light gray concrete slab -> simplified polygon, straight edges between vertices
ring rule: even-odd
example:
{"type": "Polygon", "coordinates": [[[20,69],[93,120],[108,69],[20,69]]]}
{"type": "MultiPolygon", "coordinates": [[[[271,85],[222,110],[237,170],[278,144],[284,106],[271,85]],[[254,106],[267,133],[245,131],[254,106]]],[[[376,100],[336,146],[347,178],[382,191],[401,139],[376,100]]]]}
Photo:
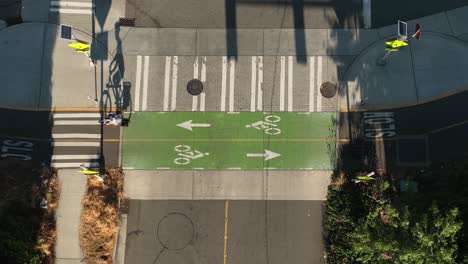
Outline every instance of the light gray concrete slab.
{"type": "Polygon", "coordinates": [[[327,190],[331,177],[332,171],[296,171],[292,172],[288,171],[273,171],[269,171],[268,176],[268,187],[267,200],[326,200],[327,190]]]}
{"type": "Polygon", "coordinates": [[[22,0],[22,13],[21,15],[24,22],[47,22],[49,17],[49,1],[26,0],[22,0]]]}
{"type": "Polygon", "coordinates": [[[196,54],[199,55],[237,55],[259,55],[263,53],[263,30],[259,29],[197,29],[196,46],[196,54]]]}
{"type": "Polygon", "coordinates": [[[210,200],[223,199],[236,199],[259,200],[264,199],[263,182],[264,178],[262,170],[258,172],[248,171],[242,171],[195,171],[194,176],[194,199],[201,200],[206,199],[210,200]]]}
{"type": "Polygon", "coordinates": [[[128,33],[126,38],[122,41],[122,52],[125,54],[150,55],[195,55],[196,31],[195,29],[168,29],[146,28],[132,28],[128,33]]]}
{"type": "Polygon", "coordinates": [[[39,103],[42,64],[43,50],[43,44],[45,29],[44,24],[38,23],[22,23],[3,29],[0,34],[0,49],[1,47],[0,58],[1,63],[0,78],[2,81],[2,95],[0,98],[0,106],[7,107],[37,107],[39,103]]]}
{"type": "Polygon", "coordinates": [[[371,44],[379,39],[377,30],[367,29],[329,29],[328,32],[327,54],[332,55],[356,55],[361,52],[371,44]]]}
{"type": "Polygon", "coordinates": [[[56,258],[55,261],[55,263],[60,264],[83,264],[82,259],[68,259],[56,258]]]}
{"type": "Polygon", "coordinates": [[[56,214],[57,233],[56,252],[56,258],[61,259],[59,263],[67,263],[68,260],[73,260],[69,263],[74,263],[73,259],[77,259],[81,260],[83,256],[79,244],[79,237],[80,215],[82,198],[85,192],[87,176],[79,173],[77,169],[64,169],[58,171],[58,175],[60,184],[60,198],[58,208],[56,214]]]}
{"type": "Polygon", "coordinates": [[[408,47],[392,54],[388,57],[386,66],[377,66],[377,60],[385,54],[384,46],[384,42],[380,41],[375,43],[355,60],[348,71],[346,76],[347,82],[344,82],[339,92],[339,106],[342,111],[347,111],[352,109],[373,108],[381,108],[401,105],[405,105],[417,102],[417,93],[414,80],[410,50],[408,47]],[[360,105],[363,99],[365,100],[365,105],[360,105]]]}
{"type": "Polygon", "coordinates": [[[304,56],[311,55],[327,55],[328,39],[328,34],[326,29],[308,29],[304,30],[304,39],[299,39],[298,43],[296,39],[298,35],[294,29],[264,29],[264,55],[299,55],[304,56]]]}
{"type": "Polygon", "coordinates": [[[206,171],[202,170],[196,171],[126,170],[125,193],[130,199],[153,200],[164,200],[168,199],[179,200],[217,200],[221,199],[238,200],[278,200],[325,200],[327,187],[329,183],[330,171],[281,171],[277,170],[261,171],[242,171],[238,170],[226,171],[206,171]]]}
{"type": "Polygon", "coordinates": [[[125,194],[131,199],[193,199],[193,171],[161,171],[153,170],[155,171],[135,170],[126,170],[125,175],[126,175],[125,182],[125,194]]]}
{"type": "MultiPolygon", "coordinates": [[[[421,38],[424,38],[424,31],[430,31],[437,32],[445,34],[452,35],[452,31],[449,22],[445,13],[438,13],[433,15],[432,15],[412,20],[407,21],[408,34],[408,38],[415,33],[415,27],[417,23],[420,24],[422,31],[421,38]]],[[[398,19],[396,19],[395,24],[378,29],[379,35],[382,38],[387,38],[397,36],[398,30],[397,25],[398,19]]]]}
{"type": "Polygon", "coordinates": [[[419,100],[424,101],[448,94],[458,89],[462,89],[468,86],[468,54],[468,44],[459,40],[451,39],[443,35],[426,32],[424,39],[423,37],[419,42],[412,43],[412,48],[414,61],[415,75],[418,91],[419,100]]]}
{"type": "Polygon", "coordinates": [[[448,11],[445,12],[447,16],[448,20],[454,36],[457,36],[468,33],[468,26],[467,28],[468,22],[468,6],[464,6],[466,7],[463,7],[448,11]]]}

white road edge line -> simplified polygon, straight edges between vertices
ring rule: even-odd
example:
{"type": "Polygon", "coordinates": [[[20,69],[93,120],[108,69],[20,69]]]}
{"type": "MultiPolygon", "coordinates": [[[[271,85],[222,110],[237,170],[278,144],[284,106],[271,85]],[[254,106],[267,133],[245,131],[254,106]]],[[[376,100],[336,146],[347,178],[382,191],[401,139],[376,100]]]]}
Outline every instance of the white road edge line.
{"type": "Polygon", "coordinates": [[[292,112],[293,108],[293,58],[294,57],[290,56],[288,58],[288,112],[292,112]]]}
{"type": "Polygon", "coordinates": [[[173,112],[176,108],[176,97],[177,87],[178,69],[178,56],[174,56],[173,59],[173,64],[172,89],[171,105],[171,109],[173,112]]]}
{"type": "Polygon", "coordinates": [[[148,110],[147,109],[147,104],[148,86],[148,82],[149,60],[149,56],[145,56],[144,64],[143,77],[143,89],[142,102],[142,106],[141,110],[144,111],[148,110]]]}
{"type": "Polygon", "coordinates": [[[263,76],[263,56],[258,56],[258,75],[257,90],[258,88],[257,95],[257,109],[260,111],[264,110],[263,109],[263,96],[262,92],[263,76]]]}
{"type": "Polygon", "coordinates": [[[141,79],[141,71],[142,57],[143,56],[139,55],[137,57],[136,79],[135,88],[135,96],[134,107],[134,111],[139,111],[140,109],[140,97],[141,79]]]}
{"type": "Polygon", "coordinates": [[[280,111],[284,111],[285,97],[284,99],[285,93],[285,56],[281,56],[280,61],[280,66],[281,64],[280,71],[280,111]]]}
{"type": "Polygon", "coordinates": [[[171,56],[166,56],[165,66],[165,70],[164,89],[164,98],[163,109],[164,111],[168,111],[169,98],[170,94],[169,96],[170,74],[170,72],[171,56]]]}
{"type": "Polygon", "coordinates": [[[234,93],[235,85],[234,87],[235,81],[235,62],[234,58],[231,57],[230,60],[230,69],[229,88],[229,112],[233,112],[234,110],[234,93]]]}
{"type": "MultiPolygon", "coordinates": [[[[322,81],[322,56],[318,56],[317,59],[317,90],[318,90],[321,85],[322,81]]],[[[322,97],[319,91],[317,91],[317,113],[322,111],[322,97]]]]}
{"type": "Polygon", "coordinates": [[[316,58],[315,56],[311,56],[309,62],[310,60],[310,70],[309,75],[310,79],[309,84],[309,112],[314,112],[315,106],[315,64],[316,58]]]}
{"type": "Polygon", "coordinates": [[[226,108],[226,85],[227,69],[227,58],[228,57],[224,56],[222,58],[222,74],[221,93],[221,111],[224,112],[226,108]]]}
{"type": "Polygon", "coordinates": [[[255,103],[256,105],[256,73],[257,69],[256,60],[256,56],[252,56],[251,61],[251,72],[252,76],[251,77],[251,105],[250,110],[251,112],[255,112],[256,107],[255,103]]]}

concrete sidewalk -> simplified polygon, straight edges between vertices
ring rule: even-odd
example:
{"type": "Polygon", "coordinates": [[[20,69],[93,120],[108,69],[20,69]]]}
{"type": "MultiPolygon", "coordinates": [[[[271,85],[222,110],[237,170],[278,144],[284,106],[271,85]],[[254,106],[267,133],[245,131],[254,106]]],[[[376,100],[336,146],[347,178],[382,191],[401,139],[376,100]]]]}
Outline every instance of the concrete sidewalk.
{"type": "Polygon", "coordinates": [[[59,204],[56,215],[57,237],[55,252],[56,252],[56,264],[65,264],[82,263],[83,256],[80,248],[79,237],[80,215],[82,204],[82,199],[86,190],[87,176],[79,172],[78,169],[62,169],[58,171],[58,175],[61,191],[59,204]]]}

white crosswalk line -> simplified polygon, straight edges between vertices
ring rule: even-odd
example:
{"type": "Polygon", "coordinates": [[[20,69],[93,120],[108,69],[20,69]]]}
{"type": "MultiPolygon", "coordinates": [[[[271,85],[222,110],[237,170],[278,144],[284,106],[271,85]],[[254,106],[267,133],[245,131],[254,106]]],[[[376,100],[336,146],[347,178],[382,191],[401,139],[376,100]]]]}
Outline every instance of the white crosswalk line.
{"type": "Polygon", "coordinates": [[[49,11],[53,13],[70,14],[82,14],[91,15],[94,11],[95,5],[92,3],[79,2],[67,1],[50,1],[50,6],[49,11]]]}
{"type": "Polygon", "coordinates": [[[54,6],[63,7],[88,7],[90,8],[96,6],[92,3],[81,2],[65,1],[50,1],[50,5],[54,6]]]}
{"type": "Polygon", "coordinates": [[[164,111],[168,111],[169,107],[169,95],[170,75],[171,57],[172,56],[166,56],[165,66],[165,70],[164,89],[164,100],[163,107],[164,111]]]}
{"type": "Polygon", "coordinates": [[[280,101],[280,111],[284,111],[285,101],[285,56],[281,56],[280,61],[280,101]]]}
{"type": "Polygon", "coordinates": [[[316,84],[317,90],[317,112],[321,112],[322,110],[322,98],[321,94],[318,89],[320,89],[320,87],[322,83],[322,56],[318,56],[317,59],[317,86],[316,84]]]}
{"type": "Polygon", "coordinates": [[[61,147],[98,147],[100,146],[100,142],[67,142],[69,141],[63,142],[54,142],[56,141],[52,142],[51,143],[52,146],[61,147]]]}
{"type": "Polygon", "coordinates": [[[98,113],[54,113],[53,116],[54,120],[56,118],[94,118],[100,118],[102,114],[98,113]]]}
{"type": "Polygon", "coordinates": [[[92,160],[99,159],[100,155],[52,155],[51,159],[54,160],[81,160],[85,159],[88,160],[92,160]]]}
{"type": "Polygon", "coordinates": [[[223,113],[226,109],[226,90],[227,82],[226,84],[227,78],[227,58],[228,57],[224,56],[222,58],[222,73],[221,92],[221,110],[223,113]]]}
{"type": "Polygon", "coordinates": [[[137,58],[136,78],[135,89],[134,109],[134,111],[140,111],[140,98],[141,80],[141,72],[142,56],[138,55],[137,58]]]}
{"type": "Polygon", "coordinates": [[[256,77],[257,67],[256,56],[252,56],[251,67],[251,106],[250,108],[251,112],[255,112],[256,105],[256,88],[257,90],[256,83],[256,77]]]}
{"type": "Polygon", "coordinates": [[[201,112],[205,111],[205,93],[201,93],[200,96],[200,111],[203,111],[201,112]]]}
{"type": "Polygon", "coordinates": [[[90,10],[74,9],[56,8],[49,8],[50,12],[58,13],[69,14],[86,14],[91,15],[92,13],[92,11],[90,10]]]}
{"type": "Polygon", "coordinates": [[[83,164],[84,166],[89,168],[89,167],[93,168],[94,167],[99,167],[99,163],[97,162],[80,162],[62,163],[57,163],[53,162],[52,164],[51,162],[51,167],[56,168],[78,168],[83,164]]]}
{"type": "Polygon", "coordinates": [[[149,56],[145,56],[144,64],[143,77],[143,88],[142,101],[142,105],[141,109],[142,111],[146,111],[147,109],[147,105],[148,87],[148,81],[149,63],[149,56]]]}
{"type": "Polygon", "coordinates": [[[172,92],[171,105],[171,109],[173,112],[176,108],[176,101],[177,87],[178,69],[178,56],[174,56],[173,59],[173,70],[172,75],[173,73],[172,80],[172,92]]]}
{"type": "Polygon", "coordinates": [[[208,57],[204,56],[204,60],[202,61],[201,74],[201,80],[204,84],[206,81],[206,64],[207,58],[208,57]]]}
{"type": "Polygon", "coordinates": [[[258,67],[257,90],[257,109],[260,111],[264,110],[263,109],[263,95],[262,91],[263,77],[263,58],[262,56],[258,56],[258,67]]]}
{"type": "Polygon", "coordinates": [[[293,108],[293,58],[294,57],[290,56],[288,58],[288,111],[291,112],[292,112],[293,108]]]}
{"type": "Polygon", "coordinates": [[[98,121],[99,120],[56,120],[55,122],[54,120],[54,125],[100,125],[98,121]]]}
{"type": "Polygon", "coordinates": [[[74,138],[79,139],[83,138],[90,139],[90,138],[99,139],[101,138],[101,134],[94,134],[76,133],[55,133],[51,135],[53,139],[67,139],[74,138]]]}
{"type": "MultiPolygon", "coordinates": [[[[193,77],[194,79],[198,79],[198,73],[199,69],[198,56],[197,56],[193,66],[194,70],[193,70],[194,72],[193,77]]],[[[198,106],[198,96],[192,96],[192,111],[196,111],[198,106]]]]}
{"type": "Polygon", "coordinates": [[[309,75],[309,112],[314,112],[315,108],[315,64],[316,58],[315,56],[311,56],[309,60],[310,61],[310,65],[309,70],[310,68],[309,75]]]}
{"type": "Polygon", "coordinates": [[[235,62],[234,58],[231,57],[230,60],[230,72],[229,95],[229,112],[234,112],[234,93],[235,85],[234,87],[235,81],[235,62]]]}

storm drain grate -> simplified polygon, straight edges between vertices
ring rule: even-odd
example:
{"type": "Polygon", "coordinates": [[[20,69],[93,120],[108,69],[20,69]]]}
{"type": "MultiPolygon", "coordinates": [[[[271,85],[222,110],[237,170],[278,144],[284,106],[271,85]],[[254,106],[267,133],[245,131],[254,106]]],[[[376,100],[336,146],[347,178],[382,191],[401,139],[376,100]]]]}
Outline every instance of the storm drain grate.
{"type": "Polygon", "coordinates": [[[121,26],[134,27],[135,25],[135,18],[121,17],[119,19],[119,25],[121,26]]]}

